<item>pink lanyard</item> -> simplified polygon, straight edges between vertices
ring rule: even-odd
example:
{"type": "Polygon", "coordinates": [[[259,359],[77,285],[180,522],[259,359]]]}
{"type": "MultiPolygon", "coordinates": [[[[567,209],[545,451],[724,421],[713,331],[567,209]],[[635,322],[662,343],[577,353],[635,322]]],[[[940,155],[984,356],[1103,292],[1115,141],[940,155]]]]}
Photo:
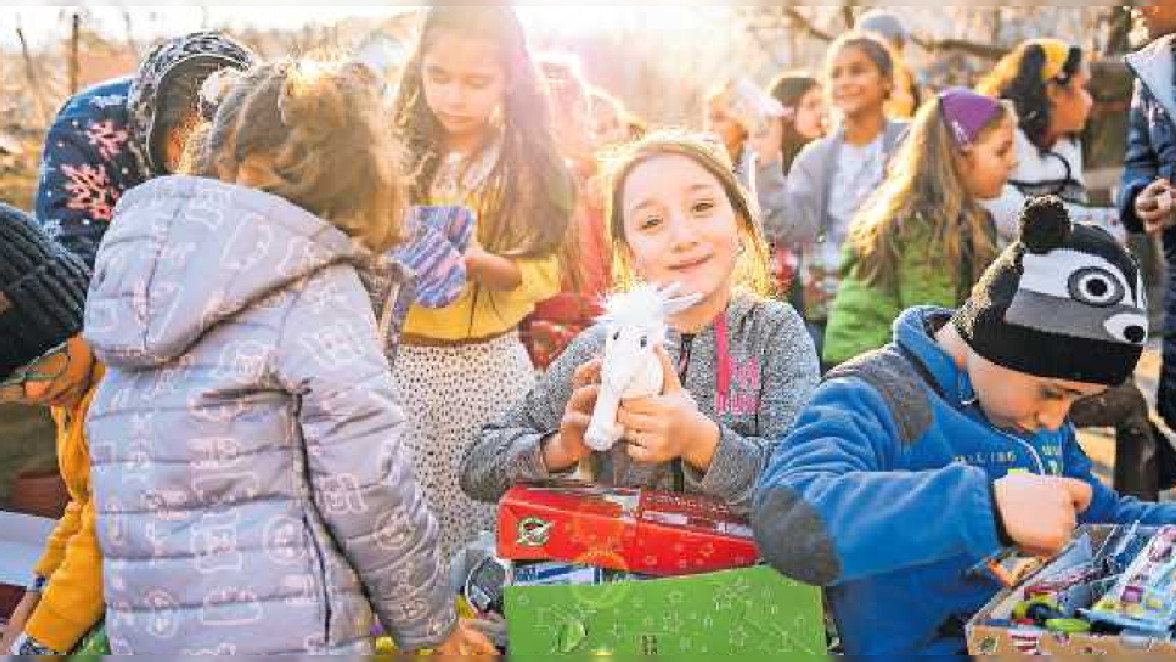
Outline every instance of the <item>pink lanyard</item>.
{"type": "MultiPolygon", "coordinates": [[[[731,361],[728,342],[727,325],[724,311],[716,317],[713,323],[715,339],[716,371],[715,416],[719,416],[730,413],[729,397],[731,380],[731,361]]],[[[679,360],[679,377],[685,387],[686,375],[691,355],[691,342],[694,337],[683,334],[683,340],[679,360]]]]}

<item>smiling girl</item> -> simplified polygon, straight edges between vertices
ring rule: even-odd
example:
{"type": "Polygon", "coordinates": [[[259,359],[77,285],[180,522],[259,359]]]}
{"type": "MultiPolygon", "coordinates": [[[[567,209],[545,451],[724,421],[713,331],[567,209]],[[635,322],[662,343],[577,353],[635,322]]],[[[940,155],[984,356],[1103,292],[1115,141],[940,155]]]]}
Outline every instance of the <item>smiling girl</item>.
{"type": "Polygon", "coordinates": [[[796,158],[788,179],[788,206],[790,222],[777,241],[806,245],[806,265],[802,273],[806,319],[820,350],[828,317],[828,307],[837,291],[841,252],[854,217],[867,198],[883,181],[887,162],[896,151],[906,130],[906,123],[886,119],[884,106],[893,89],[893,59],[887,45],[878,38],[863,33],[849,33],[830,46],[826,67],[827,85],[833,107],[840,113],[840,123],[829,137],[810,143],[796,158]]]}
{"type": "Polygon", "coordinates": [[[659,132],[631,146],[620,156],[611,173],[608,219],[617,282],[626,289],[641,281],[662,286],[679,282],[684,292],[703,295],[699,303],[670,319],[670,331],[660,352],[666,385],[662,395],[622,402],[618,419],[625,429],[624,441],[605,453],[591,453],[583,441],[597,395],[606,330],[601,324],[582,333],[519,404],[485,430],[463,463],[462,488],[473,498],[494,502],[516,482],[569,474],[583,458],[593,460],[595,480],[606,485],[651,487],[707,494],[724,500],[737,509],[747,509],[750,491],[776,443],[817,384],[818,368],[813,346],[799,317],[790,306],[766,298],[766,251],[757,220],[724,152],[703,137],[659,132]]]}

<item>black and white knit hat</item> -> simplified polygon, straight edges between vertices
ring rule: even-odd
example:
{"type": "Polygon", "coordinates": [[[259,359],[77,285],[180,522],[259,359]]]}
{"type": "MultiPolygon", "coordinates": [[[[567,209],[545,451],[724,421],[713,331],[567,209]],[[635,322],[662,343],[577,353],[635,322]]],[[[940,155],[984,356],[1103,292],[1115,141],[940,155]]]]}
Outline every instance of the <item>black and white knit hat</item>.
{"type": "Polygon", "coordinates": [[[1096,384],[1119,385],[1133,373],[1147,338],[1148,322],[1145,292],[1137,264],[1127,251],[1103,229],[1072,223],[1062,200],[1052,196],[1028,200],[1021,216],[1021,237],[1004,251],[978,281],[969,300],[953,315],[953,324],[971,348],[989,361],[1015,371],[1042,377],[1096,384]]]}
{"type": "Polygon", "coordinates": [[[7,378],[14,370],[35,360],[49,350],[80,333],[90,272],[83,262],[44,234],[31,217],[19,209],[0,203],[0,380],[7,378]]]}

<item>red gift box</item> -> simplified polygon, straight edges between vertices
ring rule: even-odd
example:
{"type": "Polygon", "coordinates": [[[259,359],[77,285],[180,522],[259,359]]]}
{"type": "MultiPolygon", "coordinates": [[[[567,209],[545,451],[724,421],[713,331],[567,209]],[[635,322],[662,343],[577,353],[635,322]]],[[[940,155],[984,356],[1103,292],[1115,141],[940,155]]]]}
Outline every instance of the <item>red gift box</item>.
{"type": "Polygon", "coordinates": [[[556,484],[516,486],[508,491],[499,504],[497,548],[499,557],[516,560],[552,560],[572,562],[638,573],[665,576],[694,574],[753,565],[759,557],[748,521],[732,512],[724,503],[708,497],[660,491],[580,485],[556,484]]]}

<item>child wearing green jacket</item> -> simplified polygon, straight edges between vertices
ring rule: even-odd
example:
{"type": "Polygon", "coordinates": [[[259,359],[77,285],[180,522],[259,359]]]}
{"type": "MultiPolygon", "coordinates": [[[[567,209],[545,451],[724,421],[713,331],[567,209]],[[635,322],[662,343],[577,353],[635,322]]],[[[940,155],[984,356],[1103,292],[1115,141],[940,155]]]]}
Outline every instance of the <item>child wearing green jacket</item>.
{"type": "Polygon", "coordinates": [[[996,255],[995,229],[988,213],[980,206],[978,200],[999,193],[1016,164],[1013,114],[1003,102],[962,89],[949,89],[921,108],[884,184],[855,219],[844,253],[841,284],[832,306],[823,353],[823,362],[834,366],[890,341],[892,321],[908,306],[924,304],[956,307],[966,298],[972,284],[996,255]]]}

